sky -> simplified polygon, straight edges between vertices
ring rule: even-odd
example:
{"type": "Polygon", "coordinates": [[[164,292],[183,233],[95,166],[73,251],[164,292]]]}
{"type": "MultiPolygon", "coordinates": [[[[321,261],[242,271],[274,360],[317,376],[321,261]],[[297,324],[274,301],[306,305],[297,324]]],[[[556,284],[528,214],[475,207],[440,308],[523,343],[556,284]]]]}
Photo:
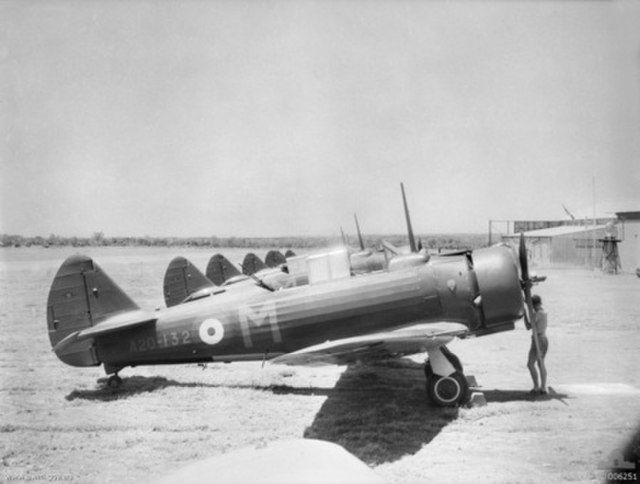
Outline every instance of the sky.
{"type": "Polygon", "coordinates": [[[452,1],[420,0],[272,1],[14,1],[0,1],[0,234],[90,236],[97,231],[109,236],[250,236],[338,235],[341,226],[353,233],[353,213],[357,213],[363,233],[403,233],[404,223],[399,184],[404,181],[416,233],[486,233],[489,220],[567,219],[563,205],[578,217],[593,214],[593,205],[640,211],[640,1],[452,1]]]}

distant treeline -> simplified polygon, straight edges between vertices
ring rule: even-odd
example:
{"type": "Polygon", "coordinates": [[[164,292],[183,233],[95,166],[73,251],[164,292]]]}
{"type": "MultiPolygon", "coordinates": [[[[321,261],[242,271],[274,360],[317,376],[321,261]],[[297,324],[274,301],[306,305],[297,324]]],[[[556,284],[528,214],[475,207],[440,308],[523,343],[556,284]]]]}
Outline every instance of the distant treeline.
{"type": "MultiPolygon", "coordinates": [[[[309,236],[305,237],[182,237],[108,237],[101,233],[94,233],[92,237],[87,238],[79,237],[65,237],[52,234],[46,238],[41,236],[29,237],[18,235],[0,234],[0,244],[4,247],[28,247],[32,246],[49,247],[69,246],[78,247],[125,247],[129,246],[142,247],[193,247],[216,248],[292,248],[312,249],[332,246],[343,243],[340,237],[309,236]]],[[[445,235],[418,236],[424,247],[431,249],[474,249],[486,245],[486,236],[482,234],[455,234],[445,235]]],[[[400,235],[371,235],[364,237],[365,246],[372,248],[379,248],[383,239],[398,247],[408,245],[406,236],[400,235]]],[[[350,237],[350,246],[357,246],[357,238],[350,237]]]]}

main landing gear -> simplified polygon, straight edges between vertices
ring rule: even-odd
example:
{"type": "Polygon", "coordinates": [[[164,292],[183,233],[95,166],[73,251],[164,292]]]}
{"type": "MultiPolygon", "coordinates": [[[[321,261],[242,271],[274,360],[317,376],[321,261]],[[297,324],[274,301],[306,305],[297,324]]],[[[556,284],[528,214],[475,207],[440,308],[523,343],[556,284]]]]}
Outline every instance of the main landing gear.
{"type": "Polygon", "coordinates": [[[469,387],[466,378],[463,373],[463,369],[459,359],[445,346],[442,346],[428,351],[429,358],[425,363],[426,391],[430,402],[437,406],[448,407],[461,405],[468,402],[470,396],[469,387]]]}
{"type": "Polygon", "coordinates": [[[123,367],[112,366],[105,363],[104,366],[105,372],[110,375],[107,380],[107,386],[112,389],[116,389],[120,387],[123,382],[122,378],[118,375],[119,371],[123,369],[123,367]]]}
{"type": "Polygon", "coordinates": [[[111,375],[107,380],[107,386],[110,388],[115,389],[119,388],[122,384],[122,378],[118,376],[117,372],[116,374],[111,375]]]}

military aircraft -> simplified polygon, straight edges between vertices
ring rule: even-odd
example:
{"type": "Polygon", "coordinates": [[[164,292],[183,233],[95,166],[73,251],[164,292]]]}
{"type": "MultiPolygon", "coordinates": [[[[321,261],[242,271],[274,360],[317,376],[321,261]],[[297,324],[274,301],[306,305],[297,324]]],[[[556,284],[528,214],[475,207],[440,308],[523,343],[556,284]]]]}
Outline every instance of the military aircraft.
{"type": "MultiPolygon", "coordinates": [[[[309,279],[302,273],[291,271],[291,278],[281,273],[289,273],[287,259],[293,260],[295,253],[289,249],[286,256],[276,250],[269,250],[263,263],[255,253],[247,253],[241,265],[242,273],[223,255],[218,253],[211,257],[203,274],[189,261],[183,257],[177,257],[172,260],[165,273],[164,282],[164,290],[165,304],[169,307],[218,293],[218,286],[229,286],[240,282],[251,283],[251,279],[263,284],[268,288],[278,289],[307,284],[309,279]]],[[[389,264],[386,252],[375,252],[365,247],[357,216],[355,213],[354,218],[359,242],[360,250],[349,254],[352,274],[360,274],[384,269],[389,264]]],[[[411,247],[416,247],[403,185],[401,184],[404,210],[411,247]]],[[[343,232],[343,245],[347,245],[343,232]]],[[[393,253],[398,254],[394,247],[393,253]]]]}
{"type": "Polygon", "coordinates": [[[142,310],[90,257],[75,255],[65,260],[53,280],[47,303],[47,322],[50,341],[58,358],[69,365],[80,367],[103,365],[110,385],[116,386],[122,382],[118,373],[127,366],[188,363],[269,360],[274,363],[300,365],[364,363],[377,360],[425,352],[429,355],[425,367],[427,394],[434,404],[444,406],[459,405],[467,400],[469,391],[460,360],[445,347],[455,337],[481,336],[513,329],[516,321],[526,315],[522,288],[530,307],[530,284],[524,239],[520,241],[521,281],[516,256],[508,246],[496,246],[434,258],[419,253],[410,259],[391,260],[386,270],[355,276],[351,274],[347,252],[343,249],[306,257],[309,285],[274,291],[257,281],[240,291],[222,287],[214,294],[156,311],[142,310]]]}
{"type": "MultiPolygon", "coordinates": [[[[241,283],[236,287],[244,287],[248,284],[252,285],[256,282],[268,289],[273,290],[308,284],[306,274],[289,270],[286,257],[280,252],[276,250],[269,250],[264,262],[255,254],[250,252],[246,254],[241,264],[242,272],[223,255],[218,253],[211,257],[206,268],[206,274],[201,273],[189,260],[180,256],[173,258],[165,272],[163,289],[166,306],[170,307],[219,293],[219,286],[227,287],[241,283]]],[[[361,260],[372,261],[370,250],[365,250],[351,256],[352,270],[357,273],[383,269],[382,265],[376,262],[370,263],[357,263],[361,260]],[[354,255],[362,257],[355,259],[356,270],[354,270],[354,255]]],[[[287,255],[292,264],[296,257],[294,251],[288,250],[287,255]]],[[[362,245],[362,238],[359,232],[360,241],[362,245]]]]}
{"type": "Polygon", "coordinates": [[[256,284],[268,290],[273,291],[288,287],[307,284],[308,279],[301,274],[290,274],[284,266],[271,268],[261,265],[263,263],[252,252],[245,256],[244,267],[259,268],[257,272],[246,270],[247,274],[241,274],[239,270],[221,254],[215,254],[209,261],[206,271],[206,275],[201,272],[186,258],[179,256],[174,258],[170,263],[165,273],[163,288],[165,302],[168,308],[227,291],[249,287],[256,284]]]}

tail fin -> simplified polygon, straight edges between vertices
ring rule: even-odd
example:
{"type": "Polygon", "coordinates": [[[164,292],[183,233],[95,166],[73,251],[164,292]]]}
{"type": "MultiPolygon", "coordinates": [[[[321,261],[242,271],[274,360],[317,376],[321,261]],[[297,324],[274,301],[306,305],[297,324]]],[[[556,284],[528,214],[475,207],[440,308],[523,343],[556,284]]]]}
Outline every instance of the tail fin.
{"type": "Polygon", "coordinates": [[[260,258],[253,253],[247,253],[243,261],[242,265],[243,273],[247,275],[251,275],[268,267],[260,260],[260,258]]]}
{"type": "MultiPolygon", "coordinates": [[[[47,305],[47,322],[50,341],[53,347],[69,336],[96,325],[119,314],[140,309],[101,269],[90,257],[76,255],[67,259],[62,265],[55,276],[49,293],[47,305]]],[[[84,339],[55,350],[57,355],[65,363],[74,366],[96,366],[100,364],[91,339],[84,339]]]]}
{"type": "Polygon", "coordinates": [[[220,286],[233,277],[241,275],[240,271],[225,257],[221,254],[214,254],[209,261],[206,270],[206,277],[216,285],[220,286]]]}
{"type": "Polygon", "coordinates": [[[270,250],[266,255],[265,259],[265,263],[267,267],[272,268],[277,267],[281,265],[286,263],[286,259],[284,255],[280,251],[274,250],[270,250]]]}
{"type": "Polygon", "coordinates": [[[164,282],[164,296],[167,307],[171,307],[181,303],[191,294],[201,289],[209,287],[213,287],[213,283],[193,265],[190,261],[183,257],[175,257],[170,263],[165,273],[164,282]]]}

